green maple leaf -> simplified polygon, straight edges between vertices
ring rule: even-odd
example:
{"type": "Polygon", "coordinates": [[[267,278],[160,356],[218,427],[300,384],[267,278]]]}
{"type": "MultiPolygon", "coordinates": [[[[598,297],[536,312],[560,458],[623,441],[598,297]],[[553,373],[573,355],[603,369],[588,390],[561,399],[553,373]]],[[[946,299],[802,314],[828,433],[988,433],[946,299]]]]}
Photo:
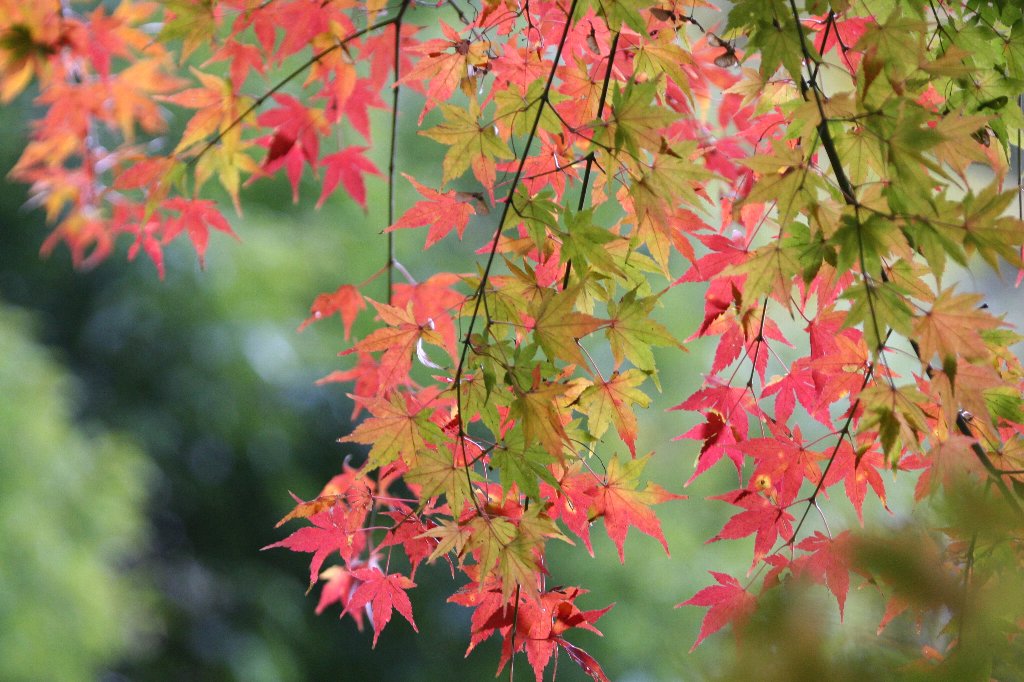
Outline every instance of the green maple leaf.
{"type": "Polygon", "coordinates": [[[670,346],[683,347],[663,325],[651,319],[650,314],[657,302],[658,295],[641,298],[636,298],[636,290],[631,290],[620,301],[608,303],[608,313],[610,318],[605,331],[617,366],[624,358],[629,360],[639,369],[651,375],[660,391],[660,384],[657,379],[655,361],[651,348],[655,346],[670,346]]]}
{"type": "Polygon", "coordinates": [[[664,95],[667,87],[667,80],[660,75],[665,74],[669,80],[679,85],[685,92],[689,93],[689,79],[681,66],[688,64],[693,64],[693,60],[689,53],[676,42],[676,34],[670,31],[660,31],[649,40],[640,42],[634,49],[634,71],[646,75],[649,80],[658,82],[658,95],[664,95]]]}
{"type": "MultiPolygon", "coordinates": [[[[551,106],[544,104],[542,98],[546,81],[542,79],[537,79],[527,87],[525,93],[520,94],[519,89],[514,87],[499,89],[494,96],[496,105],[495,120],[511,119],[511,132],[515,135],[524,135],[528,133],[537,115],[538,107],[543,107],[539,124],[542,129],[555,134],[561,130],[562,124],[551,106]]],[[[556,91],[549,91],[548,98],[551,105],[557,104],[567,98],[556,91]]]]}
{"type": "Polygon", "coordinates": [[[865,341],[875,354],[882,349],[885,343],[889,328],[907,337],[911,337],[911,322],[912,312],[903,290],[892,282],[877,282],[866,278],[852,285],[842,295],[851,301],[851,306],[843,323],[846,328],[863,323],[865,341]]]}
{"type": "Polygon", "coordinates": [[[511,404],[510,415],[522,429],[527,447],[537,442],[554,457],[559,458],[568,440],[562,421],[563,409],[559,407],[559,402],[565,391],[565,386],[558,384],[542,384],[528,391],[517,391],[516,399],[511,404]]]}
{"type": "Polygon", "coordinates": [[[1018,190],[1010,190],[1000,193],[994,185],[990,185],[977,195],[970,191],[963,199],[963,218],[960,226],[952,227],[941,225],[937,228],[944,233],[959,236],[968,254],[976,250],[993,268],[998,269],[998,260],[1000,255],[1014,267],[1021,267],[1019,247],[1024,239],[1024,223],[1017,218],[1004,215],[1005,211],[1018,194],[1018,190]]]}
{"type": "Polygon", "coordinates": [[[847,214],[842,217],[839,228],[827,242],[837,251],[836,269],[841,272],[849,271],[854,265],[859,265],[862,272],[870,274],[881,272],[882,260],[893,254],[910,258],[910,248],[902,232],[889,220],[874,213],[862,220],[855,216],[847,214]]]}
{"type": "Polygon", "coordinates": [[[396,394],[386,400],[382,399],[371,402],[368,407],[373,416],[360,423],[349,435],[342,438],[341,442],[354,442],[371,445],[368,461],[363,470],[364,473],[399,459],[413,466],[428,443],[439,443],[445,440],[440,428],[429,419],[429,410],[424,409],[396,394]]]}
{"type": "Polygon", "coordinates": [[[573,269],[581,278],[592,268],[600,272],[625,277],[624,273],[604,245],[623,238],[593,223],[593,210],[585,210],[577,213],[566,211],[564,215],[566,231],[558,233],[562,240],[561,263],[572,262],[573,269]]]}
{"type": "Polygon", "coordinates": [[[743,300],[754,301],[769,293],[778,301],[789,307],[793,277],[804,270],[800,260],[800,247],[783,241],[778,240],[750,252],[744,262],[731,265],[722,271],[722,276],[747,275],[743,287],[743,300]]]}
{"type": "Polygon", "coordinates": [[[603,325],[603,321],[590,315],[573,311],[579,291],[578,285],[560,292],[544,296],[535,314],[534,337],[547,356],[552,362],[560,360],[586,366],[587,362],[580,349],[577,340],[591,333],[603,325]]]}
{"type": "Polygon", "coordinates": [[[920,451],[920,435],[928,432],[926,416],[919,406],[928,403],[927,397],[914,386],[897,387],[886,384],[881,384],[865,388],[859,395],[859,399],[864,409],[864,414],[858,426],[860,431],[876,430],[883,450],[889,462],[898,456],[902,447],[920,451]]]}
{"type": "Polygon", "coordinates": [[[548,230],[555,231],[558,221],[557,217],[561,209],[559,205],[553,201],[554,193],[550,188],[546,188],[532,197],[524,187],[520,186],[513,197],[512,210],[509,211],[506,226],[522,222],[538,250],[544,251],[548,244],[548,230]]]}
{"type": "Polygon", "coordinates": [[[855,186],[860,185],[872,178],[882,177],[885,173],[885,162],[882,141],[876,136],[863,127],[858,126],[848,131],[836,134],[836,144],[837,152],[849,179],[855,186]]]}
{"type": "Polygon", "coordinates": [[[798,211],[816,200],[818,190],[824,189],[819,173],[809,172],[803,148],[790,148],[783,143],[775,142],[772,154],[759,155],[739,161],[758,173],[758,179],[742,203],[768,203],[775,202],[778,213],[778,224],[785,226],[790,224],[798,211]]]}
{"type": "Polygon", "coordinates": [[[558,528],[552,519],[542,513],[539,505],[535,505],[525,512],[517,524],[504,517],[476,517],[468,524],[472,532],[465,546],[465,551],[478,551],[477,562],[482,576],[495,571],[502,582],[503,600],[508,600],[518,584],[526,597],[538,598],[537,576],[544,572],[537,559],[547,538],[555,538],[573,544],[558,528]]]}
{"type": "Polygon", "coordinates": [[[435,496],[444,495],[454,516],[458,516],[471,496],[471,492],[468,488],[468,481],[479,481],[482,477],[470,467],[467,478],[466,467],[456,463],[451,450],[443,447],[438,449],[429,449],[421,450],[415,464],[403,477],[405,481],[413,485],[423,486],[417,497],[425,501],[435,496]]]}
{"type": "Polygon", "coordinates": [[[448,104],[440,104],[446,122],[419,133],[449,147],[442,164],[443,174],[442,182],[447,183],[459,177],[472,166],[474,174],[481,183],[488,187],[493,187],[495,176],[495,159],[509,159],[515,157],[508,145],[496,134],[493,125],[479,123],[479,105],[471,98],[468,110],[448,104]]]}
{"type": "MultiPolygon", "coordinates": [[[[773,76],[779,67],[783,66],[795,82],[799,82],[805,77],[800,68],[804,57],[801,48],[795,39],[796,31],[790,13],[775,15],[771,22],[759,22],[756,29],[750,34],[750,46],[756,48],[760,48],[761,56],[760,72],[762,77],[769,78],[773,76]]],[[[805,40],[805,44],[812,56],[816,53],[814,47],[805,40]]]]}
{"type": "Polygon", "coordinates": [[[593,438],[600,439],[610,424],[614,424],[620,437],[628,446],[632,455],[636,456],[635,443],[637,436],[637,421],[632,405],[639,405],[646,408],[650,403],[650,397],[636,388],[647,379],[647,375],[636,369],[630,369],[620,374],[616,372],[606,381],[602,380],[585,389],[580,397],[579,404],[581,410],[588,415],[588,430],[593,438]]]}
{"type": "Polygon", "coordinates": [[[609,29],[619,31],[623,23],[639,33],[644,34],[647,29],[647,23],[640,11],[650,7],[651,3],[646,0],[589,0],[589,5],[593,7],[597,15],[605,18],[609,29]]]}
{"type": "Polygon", "coordinates": [[[633,181],[629,187],[630,196],[633,200],[638,222],[643,220],[649,212],[657,219],[664,220],[681,202],[694,207],[703,203],[695,188],[700,187],[716,176],[693,158],[697,150],[697,142],[685,141],[670,146],[663,144],[649,167],[644,167],[641,175],[633,181]]]}
{"type": "Polygon", "coordinates": [[[900,8],[896,7],[885,21],[868,25],[866,30],[857,45],[859,49],[867,51],[871,59],[878,62],[892,81],[902,80],[906,75],[915,70],[925,53],[924,36],[927,26],[921,19],[903,17],[900,8]]]}
{"type": "Polygon", "coordinates": [[[536,445],[527,445],[523,431],[518,429],[511,429],[491,453],[490,466],[499,470],[503,489],[507,491],[514,482],[520,491],[535,500],[540,500],[539,480],[544,480],[557,488],[558,483],[547,466],[556,460],[547,450],[536,445]]]}
{"type": "Polygon", "coordinates": [[[609,122],[598,121],[595,125],[595,139],[599,144],[617,151],[625,151],[634,159],[640,158],[640,149],[657,151],[662,145],[661,130],[678,119],[679,115],[667,107],[654,104],[653,100],[657,90],[657,82],[649,82],[640,84],[635,83],[622,89],[616,84],[612,99],[612,116],[609,122]]]}

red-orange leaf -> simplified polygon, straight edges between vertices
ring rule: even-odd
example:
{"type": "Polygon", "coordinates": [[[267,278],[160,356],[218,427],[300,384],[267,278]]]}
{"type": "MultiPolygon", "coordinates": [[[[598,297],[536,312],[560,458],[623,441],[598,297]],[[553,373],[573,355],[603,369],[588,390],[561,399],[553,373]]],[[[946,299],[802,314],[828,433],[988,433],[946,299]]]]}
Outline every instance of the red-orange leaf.
{"type": "Polygon", "coordinates": [[[361,582],[352,595],[346,607],[346,613],[370,604],[371,608],[371,619],[374,629],[373,646],[375,646],[381,632],[390,620],[395,608],[410,623],[414,631],[419,631],[413,618],[411,601],[405,591],[417,586],[412,580],[400,573],[384,574],[378,567],[356,569],[352,573],[353,577],[361,582]]]}
{"type": "Polygon", "coordinates": [[[920,348],[921,361],[928,364],[937,353],[941,361],[961,356],[968,360],[975,360],[987,357],[989,352],[979,332],[986,329],[992,329],[1002,325],[1000,320],[979,307],[981,296],[973,294],[955,294],[953,287],[940,292],[932,304],[932,308],[914,320],[914,333],[920,348]]]}
{"type": "Polygon", "coordinates": [[[361,310],[365,309],[366,305],[363,297],[353,285],[343,285],[334,292],[321,294],[316,297],[310,309],[311,316],[304,321],[298,329],[302,330],[312,323],[330,316],[338,312],[342,319],[344,327],[344,338],[348,340],[352,325],[361,310]]]}
{"type": "Polygon", "coordinates": [[[379,385],[378,392],[382,393],[408,379],[412,364],[412,357],[420,340],[441,346],[442,341],[439,334],[433,330],[426,324],[421,325],[416,321],[411,304],[404,309],[370,300],[381,318],[388,326],[376,330],[342,354],[383,351],[378,372],[379,385]]]}
{"type": "Polygon", "coordinates": [[[392,225],[384,231],[389,232],[399,229],[418,227],[429,224],[424,250],[428,248],[443,238],[454,228],[461,239],[471,215],[476,214],[474,205],[459,198],[459,193],[454,191],[438,192],[423,185],[410,176],[402,173],[426,200],[418,202],[410,208],[392,225]]]}
{"type": "Polygon", "coordinates": [[[707,587],[697,592],[692,598],[676,606],[690,605],[710,607],[702,622],[700,633],[690,651],[694,651],[705,638],[731,622],[740,627],[748,620],[756,606],[756,597],[751,594],[733,577],[722,573],[710,571],[719,584],[707,587]]]}
{"type": "Polygon", "coordinates": [[[607,533],[617,547],[620,560],[624,564],[623,545],[630,525],[658,540],[668,554],[668,546],[661,529],[660,523],[650,506],[675,499],[685,499],[685,496],[670,493],[657,485],[649,482],[644,490],[638,490],[639,477],[651,455],[649,454],[622,464],[616,455],[609,461],[606,476],[606,481],[595,488],[595,504],[598,514],[603,516],[607,533]]]}

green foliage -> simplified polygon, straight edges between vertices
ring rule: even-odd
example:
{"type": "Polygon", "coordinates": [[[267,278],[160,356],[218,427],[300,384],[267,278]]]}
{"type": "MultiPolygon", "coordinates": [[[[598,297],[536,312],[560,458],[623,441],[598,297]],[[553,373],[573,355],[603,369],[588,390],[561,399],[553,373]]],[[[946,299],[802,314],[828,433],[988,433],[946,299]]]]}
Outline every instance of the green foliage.
{"type": "Polygon", "coordinates": [[[0,406],[0,564],[0,678],[7,680],[92,680],[134,648],[152,627],[152,580],[132,567],[148,549],[149,534],[144,512],[147,487],[153,468],[141,451],[129,439],[74,421],[75,382],[32,337],[28,314],[0,304],[0,383],[4,394],[0,406]]]}

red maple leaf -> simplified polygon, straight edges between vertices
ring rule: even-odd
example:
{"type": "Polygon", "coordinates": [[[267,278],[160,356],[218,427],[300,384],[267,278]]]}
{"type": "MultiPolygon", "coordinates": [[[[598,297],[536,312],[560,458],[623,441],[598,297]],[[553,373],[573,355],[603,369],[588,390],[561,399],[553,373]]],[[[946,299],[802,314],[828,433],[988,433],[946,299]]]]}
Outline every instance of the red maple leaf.
{"type": "Polygon", "coordinates": [[[253,45],[241,43],[235,40],[228,40],[203,64],[204,68],[209,63],[225,60],[231,61],[229,69],[230,81],[235,92],[239,92],[247,79],[251,71],[261,74],[265,73],[266,63],[265,59],[259,50],[253,45]]]}
{"type": "Polygon", "coordinates": [[[806,575],[816,583],[825,584],[837,600],[842,621],[845,603],[850,583],[850,546],[851,536],[849,531],[844,531],[834,538],[830,538],[817,530],[812,536],[804,539],[796,547],[810,554],[797,558],[791,565],[795,575],[806,575]]]}
{"type": "Polygon", "coordinates": [[[366,191],[364,177],[367,173],[381,177],[381,173],[377,168],[364,154],[366,147],[349,147],[343,150],[323,157],[320,161],[320,166],[326,169],[324,175],[322,192],[317,204],[317,208],[321,207],[327,198],[340,183],[354,200],[365,210],[366,206],[366,191]]]}
{"type": "Polygon", "coordinates": [[[166,199],[162,205],[164,209],[177,212],[179,216],[167,218],[163,228],[163,243],[168,243],[183,231],[189,236],[199,258],[200,264],[204,265],[205,253],[209,239],[209,229],[213,228],[239,239],[212,200],[178,198],[166,199]]]}
{"type": "Polygon", "coordinates": [[[558,483],[558,488],[542,482],[540,487],[542,497],[553,502],[549,513],[553,520],[561,519],[568,529],[582,539],[589,553],[594,555],[590,537],[590,525],[593,520],[591,514],[596,508],[595,503],[599,490],[601,481],[595,473],[584,469],[582,461],[576,460],[561,471],[559,465],[553,465],[554,473],[558,483]]]}
{"type": "Polygon", "coordinates": [[[340,603],[343,609],[342,616],[348,613],[354,620],[359,631],[363,630],[363,610],[348,611],[347,606],[358,584],[348,569],[339,565],[327,567],[320,575],[320,580],[324,582],[315,612],[319,615],[331,605],[335,603],[340,603]]]}
{"type": "Polygon", "coordinates": [[[824,486],[829,487],[840,481],[844,481],[846,494],[856,511],[860,522],[863,523],[862,507],[869,484],[887,509],[884,483],[879,471],[883,464],[883,456],[876,450],[870,450],[858,456],[848,441],[843,440],[838,443],[835,458],[825,477],[824,486]]]}
{"type": "Polygon", "coordinates": [[[726,494],[709,498],[723,500],[746,510],[732,516],[719,533],[706,542],[710,543],[726,539],[736,539],[755,534],[754,551],[754,560],[755,564],[768,554],[779,537],[788,541],[793,535],[792,522],[793,516],[782,506],[750,490],[740,489],[726,494]]]}
{"type": "Polygon", "coordinates": [[[426,239],[424,249],[428,248],[446,236],[454,228],[461,240],[470,216],[476,213],[475,205],[459,198],[459,193],[454,191],[438,192],[423,185],[410,176],[402,173],[426,200],[418,202],[411,207],[392,225],[384,231],[390,232],[398,229],[420,227],[426,225],[430,225],[426,239]]]}
{"type": "Polygon", "coordinates": [[[432,327],[442,338],[444,346],[452,357],[456,357],[456,333],[453,315],[460,305],[466,300],[466,296],[451,288],[462,280],[462,276],[450,273],[439,273],[422,282],[414,284],[395,283],[392,300],[392,304],[397,307],[405,307],[411,303],[413,312],[418,322],[432,327]]]}
{"type": "Polygon", "coordinates": [[[263,550],[278,547],[282,547],[298,552],[314,553],[310,564],[310,588],[317,580],[320,569],[327,557],[337,551],[344,560],[349,561],[361,551],[365,545],[365,537],[361,531],[366,513],[365,508],[349,509],[344,502],[339,502],[325,511],[312,515],[308,520],[314,525],[301,528],[281,541],[265,546],[263,550]]]}
{"type": "Polygon", "coordinates": [[[374,631],[373,647],[375,647],[381,632],[391,619],[392,613],[395,608],[410,623],[414,631],[419,631],[413,618],[411,601],[405,591],[417,586],[412,580],[400,573],[384,574],[378,567],[354,569],[352,576],[361,582],[351,596],[346,607],[346,613],[361,608],[369,604],[371,608],[369,612],[374,631]]]}
{"type": "Polygon", "coordinates": [[[282,165],[286,167],[286,171],[293,190],[293,201],[298,201],[298,186],[304,162],[314,170],[318,164],[320,136],[327,134],[330,130],[322,110],[311,108],[287,94],[279,93],[273,96],[279,106],[261,114],[257,120],[260,125],[275,129],[273,135],[265,143],[268,148],[268,153],[263,165],[264,173],[271,174],[276,172],[282,165]]]}
{"type": "Polygon", "coordinates": [[[316,297],[310,309],[311,315],[297,329],[301,331],[314,322],[325,318],[337,313],[341,316],[344,326],[344,338],[348,340],[352,325],[359,312],[366,307],[365,300],[354,285],[342,285],[335,292],[321,294],[316,297]]]}
{"type": "Polygon", "coordinates": [[[792,437],[782,432],[771,438],[757,438],[744,441],[732,447],[755,459],[756,466],[750,480],[766,477],[768,482],[782,504],[791,504],[796,498],[805,479],[816,485],[821,476],[819,462],[825,459],[825,455],[805,448],[799,427],[795,427],[792,437]]]}
{"type": "Polygon", "coordinates": [[[686,601],[676,605],[677,608],[686,605],[703,606],[710,607],[702,622],[700,632],[690,651],[692,653],[706,637],[731,623],[741,628],[752,614],[756,606],[756,597],[751,594],[733,577],[722,573],[710,571],[719,584],[704,588],[686,601]]]}
{"type": "Polygon", "coordinates": [[[349,370],[337,370],[320,379],[316,383],[320,385],[326,383],[355,381],[351,393],[354,399],[354,406],[351,419],[355,419],[364,408],[365,404],[377,395],[379,384],[378,373],[380,365],[369,352],[358,353],[357,365],[349,370]]]}
{"type": "Polygon", "coordinates": [[[609,462],[605,481],[594,488],[594,505],[598,514],[604,517],[606,531],[617,548],[620,559],[624,564],[624,551],[623,546],[629,527],[634,527],[659,541],[668,554],[668,547],[659,522],[650,506],[675,499],[685,499],[685,496],[670,493],[656,484],[650,483],[642,490],[638,490],[638,479],[650,456],[648,455],[622,464],[616,456],[609,462]]]}

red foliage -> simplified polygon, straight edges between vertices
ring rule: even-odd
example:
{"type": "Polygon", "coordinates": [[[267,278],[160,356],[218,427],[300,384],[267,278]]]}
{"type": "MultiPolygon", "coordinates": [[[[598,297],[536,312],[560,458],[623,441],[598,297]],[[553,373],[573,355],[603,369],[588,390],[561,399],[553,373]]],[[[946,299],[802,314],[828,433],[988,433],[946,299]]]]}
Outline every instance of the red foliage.
{"type": "MultiPolygon", "coordinates": [[[[673,408],[699,416],[680,438],[700,443],[691,484],[726,457],[738,471],[738,489],[712,497],[738,507],[712,541],[753,537],[753,570],[766,590],[795,575],[825,584],[844,611],[852,563],[849,535],[812,528],[809,511],[838,484],[862,522],[868,499],[887,505],[882,469],[922,471],[917,496],[979,478],[1019,513],[1022,369],[1006,346],[1018,340],[977,298],[942,284],[947,261],[965,264],[974,252],[995,267],[1001,258],[1019,268],[1024,220],[1006,215],[1017,191],[1003,191],[1007,126],[989,117],[1018,93],[998,89],[1020,53],[1000,34],[1006,52],[970,61],[939,19],[870,16],[855,3],[833,2],[827,15],[762,16],[786,3],[738,2],[721,34],[695,8],[715,10],[710,3],[488,2],[457,26],[431,16],[432,33],[414,24],[413,3],[216,0],[199,3],[127,3],[81,15],[63,3],[0,0],[0,101],[10,101],[35,80],[39,120],[13,173],[55,226],[42,251],[66,244],[77,267],[89,267],[107,257],[127,234],[129,259],[143,251],[163,275],[163,247],[186,234],[202,263],[213,232],[235,233],[204,188],[214,177],[240,212],[240,190],[283,170],[297,201],[305,167],[319,186],[318,206],[339,193],[367,210],[372,185],[386,186],[389,221],[367,231],[407,240],[422,226],[424,248],[434,248],[453,231],[481,257],[470,273],[432,272],[420,282],[386,250],[388,292],[378,302],[351,283],[317,297],[301,327],[338,313],[346,343],[369,299],[377,318],[341,353],[356,363],[321,380],[353,383],[354,417],[369,412],[341,442],[357,444],[359,462],[285,517],[310,523],[273,545],[311,554],[310,584],[325,581],[318,611],[336,602],[361,625],[365,612],[377,638],[396,610],[416,628],[407,591],[420,564],[443,558],[471,582],[450,600],[474,608],[469,649],[495,633],[503,639],[502,665],[523,651],[539,680],[560,649],[594,679],[607,679],[597,662],[564,635],[588,629],[608,610],[583,611],[575,604],[583,589],[550,587],[546,542],[577,536],[591,554],[590,526],[602,520],[622,562],[631,527],[668,546],[652,506],[684,497],[640,478],[651,455],[636,456],[642,433],[635,407],[648,407],[650,386],[662,390],[658,355],[683,346],[656,317],[667,287],[700,288],[705,302],[688,341],[711,340],[712,358],[700,386],[673,408]],[[422,198],[396,214],[396,131],[413,120],[440,150],[436,172],[407,178],[422,198]],[[993,183],[946,193],[972,162],[994,165],[993,183]],[[833,55],[851,76],[849,89],[822,84],[820,55],[833,55]],[[968,92],[953,93],[963,72],[992,63],[968,92]],[[181,138],[166,146],[168,107],[183,117],[181,138]],[[371,107],[391,111],[391,128],[382,138],[369,117],[371,107]],[[188,57],[200,44],[211,48],[209,61],[197,67],[188,57]],[[911,379],[900,384],[895,358],[910,359],[911,379]],[[751,55],[722,36],[745,36],[751,55]]],[[[750,584],[713,571],[716,582],[683,603],[708,608],[696,644],[731,622],[741,627],[757,604],[750,584]]],[[[883,623],[906,607],[895,597],[883,623]]],[[[939,3],[952,26],[956,3],[939,3]]]]}

